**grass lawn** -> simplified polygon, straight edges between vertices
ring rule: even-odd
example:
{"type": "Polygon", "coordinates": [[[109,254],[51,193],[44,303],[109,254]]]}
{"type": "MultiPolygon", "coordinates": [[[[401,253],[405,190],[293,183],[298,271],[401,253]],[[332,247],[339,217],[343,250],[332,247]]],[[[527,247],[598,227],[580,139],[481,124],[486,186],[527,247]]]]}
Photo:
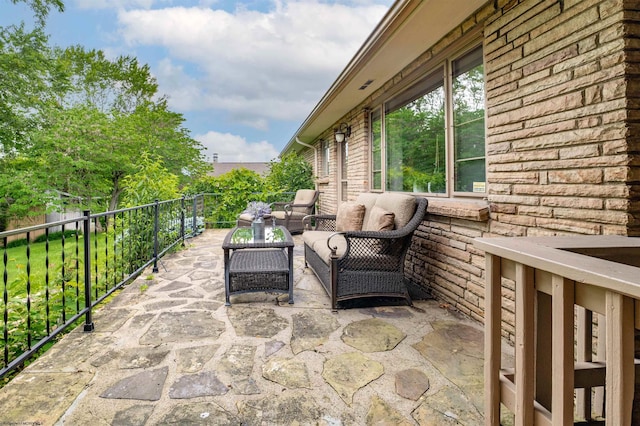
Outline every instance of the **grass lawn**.
{"type": "Polygon", "coordinates": [[[75,272],[79,267],[79,273],[83,275],[83,239],[80,235],[77,245],[75,237],[67,238],[64,243],[64,261],[62,255],[63,251],[62,240],[49,241],[48,251],[45,242],[32,243],[28,246],[17,246],[6,249],[0,249],[6,257],[6,265],[3,260],[1,270],[7,274],[6,284],[9,295],[25,297],[27,292],[27,278],[29,278],[32,293],[37,293],[45,289],[48,275],[49,287],[57,281],[60,285],[64,266],[65,277],[75,279],[75,272]],[[75,253],[78,247],[78,254],[75,253]]]}
{"type": "MultiPolygon", "coordinates": [[[[84,241],[82,236],[65,238],[64,245],[62,239],[49,240],[48,247],[45,242],[34,242],[28,245],[0,249],[0,288],[4,296],[0,300],[0,311],[6,310],[8,318],[7,325],[8,337],[7,342],[0,334],[0,362],[4,357],[3,348],[5,344],[9,349],[9,362],[29,347],[29,338],[33,344],[50,333],[82,310],[85,306],[84,289],[84,241]]],[[[97,262],[99,273],[104,273],[106,256],[103,249],[99,249],[97,262]]],[[[91,253],[92,273],[95,273],[95,253],[91,253]]],[[[104,236],[98,241],[104,245],[104,236]]],[[[96,282],[93,277],[92,286],[96,282]]]]}

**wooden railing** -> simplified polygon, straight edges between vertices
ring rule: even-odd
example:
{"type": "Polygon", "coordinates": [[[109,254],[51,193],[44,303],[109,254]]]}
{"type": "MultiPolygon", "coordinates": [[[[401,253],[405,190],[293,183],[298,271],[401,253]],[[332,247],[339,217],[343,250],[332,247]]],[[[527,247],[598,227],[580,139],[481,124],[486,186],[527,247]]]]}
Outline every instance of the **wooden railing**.
{"type": "Polygon", "coordinates": [[[638,303],[640,299],[640,239],[614,236],[579,236],[575,237],[502,238],[476,239],[476,246],[486,251],[485,338],[485,425],[498,425],[500,420],[500,403],[504,404],[514,415],[516,425],[564,425],[601,418],[608,425],[632,425],[632,411],[637,363],[634,359],[634,330],[640,327],[638,303]],[[508,369],[501,366],[502,279],[515,281],[515,368],[508,369]],[[598,327],[594,334],[594,321],[598,327]]]}

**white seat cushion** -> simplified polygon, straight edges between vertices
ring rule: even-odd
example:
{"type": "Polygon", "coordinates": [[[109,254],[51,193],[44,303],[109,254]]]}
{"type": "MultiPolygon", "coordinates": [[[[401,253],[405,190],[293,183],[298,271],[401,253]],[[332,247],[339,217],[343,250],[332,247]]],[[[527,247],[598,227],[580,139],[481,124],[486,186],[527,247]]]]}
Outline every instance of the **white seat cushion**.
{"type": "MultiPolygon", "coordinates": [[[[327,243],[327,238],[321,240],[317,240],[314,244],[313,249],[323,260],[326,264],[330,264],[331,258],[331,251],[327,243]]],[[[339,234],[335,234],[330,240],[331,246],[337,246],[336,252],[339,257],[344,255],[347,246],[345,238],[339,234]]],[[[334,233],[329,233],[330,235],[334,233]]]]}

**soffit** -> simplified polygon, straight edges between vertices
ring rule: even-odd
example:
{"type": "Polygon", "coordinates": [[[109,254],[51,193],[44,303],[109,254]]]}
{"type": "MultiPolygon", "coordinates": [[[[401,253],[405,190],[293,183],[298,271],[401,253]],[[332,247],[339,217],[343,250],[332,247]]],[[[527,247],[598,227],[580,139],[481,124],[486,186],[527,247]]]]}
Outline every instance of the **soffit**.
{"type": "Polygon", "coordinates": [[[485,4],[487,0],[398,0],[392,6],[380,23],[302,124],[283,151],[296,150],[302,147],[295,143],[296,136],[303,142],[307,143],[311,142],[403,69],[429,48],[485,4]],[[359,88],[369,80],[374,80],[364,91],[359,88]]]}

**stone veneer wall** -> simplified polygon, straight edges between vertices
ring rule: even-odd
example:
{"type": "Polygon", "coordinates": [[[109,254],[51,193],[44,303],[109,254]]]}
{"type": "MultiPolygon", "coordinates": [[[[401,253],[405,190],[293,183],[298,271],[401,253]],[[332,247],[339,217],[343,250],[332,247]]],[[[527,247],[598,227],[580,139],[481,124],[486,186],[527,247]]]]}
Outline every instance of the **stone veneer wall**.
{"type": "Polygon", "coordinates": [[[627,151],[627,101],[628,79],[625,49],[625,18],[622,1],[574,0],[556,1],[526,0],[500,11],[488,20],[485,29],[485,58],[487,81],[487,138],[489,197],[492,213],[491,233],[518,236],[570,234],[637,234],[638,226],[630,208],[630,161],[627,151]]]}
{"type": "MultiPolygon", "coordinates": [[[[444,303],[481,322],[484,316],[485,254],[473,246],[473,238],[487,236],[523,236],[577,234],[606,234],[639,235],[638,215],[640,211],[638,161],[629,160],[640,150],[640,92],[637,80],[640,40],[638,2],[629,0],[496,0],[489,2],[423,54],[342,120],[351,124],[354,130],[349,147],[349,200],[368,188],[369,148],[366,117],[367,108],[375,106],[380,98],[416,75],[420,68],[441,52],[480,28],[484,35],[487,112],[487,164],[488,200],[431,199],[427,216],[417,231],[407,257],[407,277],[420,289],[425,289],[444,303]]],[[[335,182],[335,148],[331,160],[331,175],[320,182],[322,213],[334,213],[337,205],[335,182]]],[[[505,281],[503,285],[503,335],[513,338],[514,308],[513,283],[505,281]]],[[[333,141],[332,128],[321,137],[333,141]]]]}
{"type": "Polygon", "coordinates": [[[629,163],[630,167],[627,180],[629,185],[629,201],[628,212],[634,216],[634,225],[629,227],[628,236],[640,236],[640,224],[638,219],[640,215],[640,161],[637,160],[640,156],[640,77],[640,5],[637,0],[624,0],[624,20],[625,24],[624,31],[626,37],[625,46],[627,78],[626,96],[627,100],[627,152],[631,159],[629,163]]]}

